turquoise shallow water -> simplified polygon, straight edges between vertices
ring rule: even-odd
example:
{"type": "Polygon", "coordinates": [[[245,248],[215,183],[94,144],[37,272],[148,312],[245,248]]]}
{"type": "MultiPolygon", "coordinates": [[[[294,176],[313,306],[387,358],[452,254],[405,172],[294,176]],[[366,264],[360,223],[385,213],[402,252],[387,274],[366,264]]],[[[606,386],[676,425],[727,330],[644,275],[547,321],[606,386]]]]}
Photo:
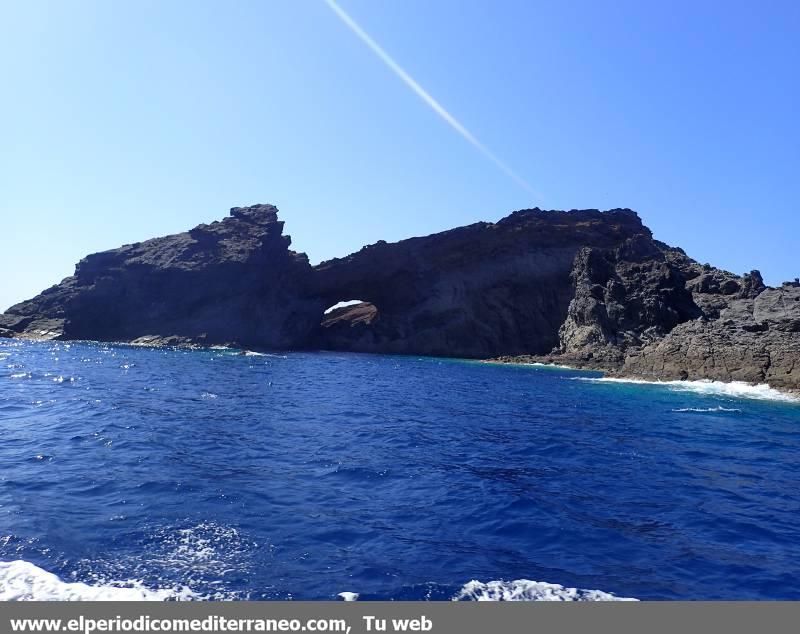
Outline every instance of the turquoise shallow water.
{"type": "Polygon", "coordinates": [[[327,353],[296,353],[242,356],[228,350],[178,351],[83,343],[29,343],[1,341],[0,352],[0,560],[15,564],[0,565],[0,597],[44,578],[49,599],[69,590],[63,583],[81,582],[97,589],[135,581],[145,591],[164,589],[204,598],[333,599],[341,592],[358,592],[362,599],[446,599],[458,595],[469,580],[504,581],[502,588],[520,589],[513,580],[528,579],[646,599],[800,599],[800,405],[776,400],[763,390],[701,384],[654,386],[596,380],[598,375],[554,368],[502,366],[454,360],[327,353]]]}

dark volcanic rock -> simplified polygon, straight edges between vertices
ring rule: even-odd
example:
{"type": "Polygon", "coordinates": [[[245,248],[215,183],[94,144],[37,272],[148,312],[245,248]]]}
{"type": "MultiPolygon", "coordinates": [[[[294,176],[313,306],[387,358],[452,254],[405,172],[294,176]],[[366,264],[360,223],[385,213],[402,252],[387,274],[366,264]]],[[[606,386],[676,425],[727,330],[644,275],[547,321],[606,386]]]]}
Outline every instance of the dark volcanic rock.
{"type": "Polygon", "coordinates": [[[586,247],[612,251],[632,239],[651,240],[650,233],[631,210],[586,210],[566,212],[534,209],[515,212],[496,223],[480,223],[424,237],[392,243],[379,242],[347,257],[325,262],[314,268],[317,293],[330,305],[343,300],[361,299],[375,305],[380,316],[366,328],[324,329],[317,343],[320,347],[366,351],[484,358],[503,354],[546,353],[559,344],[558,333],[574,294],[570,275],[577,254],[586,247]]]}
{"type": "Polygon", "coordinates": [[[577,254],[585,247],[611,253],[625,245],[650,244],[651,234],[631,210],[556,212],[537,209],[518,211],[496,223],[482,223],[390,244],[381,241],[345,258],[325,262],[312,269],[304,255],[293,253],[272,205],[233,209],[229,218],[189,231],[89,256],[78,264],[75,275],[31,300],[12,307],[0,322],[0,326],[26,336],[129,341],[144,343],[223,343],[272,348],[318,348],[473,357],[546,352],[559,344],[558,333],[574,294],[571,274],[577,254]],[[323,325],[323,308],[343,300],[362,299],[376,307],[377,318],[352,320],[354,309],[323,325]]]}
{"type": "Polygon", "coordinates": [[[361,302],[357,304],[337,308],[324,315],[321,324],[322,329],[319,344],[329,350],[339,350],[359,352],[374,350],[377,344],[375,335],[380,317],[378,310],[374,305],[368,302],[361,302]]]}
{"type": "Polygon", "coordinates": [[[576,358],[584,357],[614,365],[621,364],[625,350],[661,338],[678,324],[700,315],[700,311],[693,301],[680,271],[669,262],[650,236],[639,234],[612,249],[583,248],[578,255],[571,275],[575,288],[566,319],[560,329],[559,353],[576,358]]]}
{"type": "Polygon", "coordinates": [[[294,253],[273,205],[233,208],[229,218],[188,231],[89,256],[78,264],[74,275],[0,316],[0,336],[130,341],[145,344],[227,344],[263,348],[304,349],[311,348],[485,358],[506,355],[506,360],[566,363],[648,378],[741,380],[768,384],[787,390],[800,390],[800,281],[774,289],[766,287],[758,270],[741,277],[692,260],[681,250],[656,241],[631,210],[518,211],[495,223],[479,223],[424,237],[367,246],[356,253],[311,267],[305,254],[294,253]],[[324,308],[346,300],[362,301],[323,314],[324,308]]]}
{"type": "Polygon", "coordinates": [[[720,312],[718,318],[693,320],[677,326],[663,338],[629,354],[622,369],[622,373],[658,379],[711,379],[725,381],[735,380],[756,383],[766,383],[779,389],[792,390],[800,389],[800,288],[786,286],[776,289],[765,289],[755,299],[737,298],[730,301],[720,312]]]}
{"type": "Polygon", "coordinates": [[[178,234],[155,239],[88,256],[77,265],[75,274],[33,299],[9,308],[0,326],[33,336],[160,343],[233,343],[238,345],[283,348],[302,346],[318,323],[317,316],[322,307],[302,293],[310,282],[311,268],[305,255],[289,251],[290,237],[282,235],[283,223],[277,220],[277,209],[269,204],[245,208],[233,208],[228,218],[178,234]]]}

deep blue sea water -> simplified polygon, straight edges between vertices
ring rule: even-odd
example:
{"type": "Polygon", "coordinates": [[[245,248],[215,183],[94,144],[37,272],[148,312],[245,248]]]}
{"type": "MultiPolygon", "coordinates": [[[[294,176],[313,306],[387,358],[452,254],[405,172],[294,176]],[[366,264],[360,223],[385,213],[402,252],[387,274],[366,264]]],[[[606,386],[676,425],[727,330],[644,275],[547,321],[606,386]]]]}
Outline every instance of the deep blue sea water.
{"type": "Polygon", "coordinates": [[[596,374],[554,368],[505,366],[455,360],[328,353],[243,356],[227,350],[184,351],[84,343],[0,343],[0,561],[18,562],[1,570],[0,585],[26,583],[58,599],[54,578],[101,587],[135,580],[145,589],[184,587],[196,597],[256,599],[335,599],[340,592],[359,592],[362,599],[449,599],[470,581],[534,580],[646,599],[800,599],[800,405],[775,400],[764,390],[701,384],[672,386],[596,381],[596,374]]]}

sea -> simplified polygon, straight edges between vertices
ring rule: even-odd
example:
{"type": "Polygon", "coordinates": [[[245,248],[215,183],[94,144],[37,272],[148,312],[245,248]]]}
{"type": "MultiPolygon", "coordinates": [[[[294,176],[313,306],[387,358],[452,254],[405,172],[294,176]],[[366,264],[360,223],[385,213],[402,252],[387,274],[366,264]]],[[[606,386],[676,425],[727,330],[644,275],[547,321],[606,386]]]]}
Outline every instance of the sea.
{"type": "Polygon", "coordinates": [[[800,599],[800,403],[765,386],[703,382],[647,383],[604,379],[600,374],[542,365],[504,365],[453,359],[316,352],[258,353],[227,349],[159,349],[107,343],[0,340],[0,599],[304,600],[601,600],[800,599]]]}

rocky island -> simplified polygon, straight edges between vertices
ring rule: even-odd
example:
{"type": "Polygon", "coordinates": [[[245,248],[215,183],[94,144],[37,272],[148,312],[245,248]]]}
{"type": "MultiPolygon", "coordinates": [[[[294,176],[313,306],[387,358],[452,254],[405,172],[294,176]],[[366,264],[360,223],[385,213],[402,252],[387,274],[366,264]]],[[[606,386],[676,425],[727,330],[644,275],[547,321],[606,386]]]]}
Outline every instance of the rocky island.
{"type": "Polygon", "coordinates": [[[113,341],[150,345],[224,345],[261,349],[305,350],[318,349],[560,363],[649,379],[715,380],[763,383],[785,391],[800,391],[800,283],[796,280],[775,288],[766,287],[758,270],[740,276],[694,261],[681,250],[657,241],[635,212],[628,209],[555,211],[519,210],[495,223],[484,222],[394,243],[380,241],[350,255],[311,266],[307,255],[295,252],[273,205],[232,208],[228,218],[179,233],[88,256],[78,263],[73,276],[0,314],[0,337],[113,341]],[[359,303],[330,309],[348,299],[359,303]]]}

